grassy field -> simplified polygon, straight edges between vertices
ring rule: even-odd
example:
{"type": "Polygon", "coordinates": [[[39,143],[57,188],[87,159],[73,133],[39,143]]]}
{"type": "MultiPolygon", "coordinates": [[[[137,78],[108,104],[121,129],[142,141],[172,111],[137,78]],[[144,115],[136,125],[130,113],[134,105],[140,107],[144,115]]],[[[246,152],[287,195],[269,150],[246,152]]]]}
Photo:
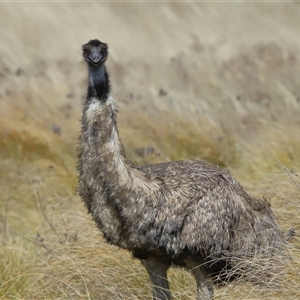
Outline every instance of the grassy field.
{"type": "MultiPolygon", "coordinates": [[[[284,231],[294,228],[296,235],[287,248],[291,258],[283,263],[285,267],[283,272],[271,274],[271,279],[259,278],[265,285],[239,281],[215,289],[215,299],[300,299],[300,217],[300,134],[300,74],[299,3],[44,3],[0,3],[0,295],[0,299],[149,299],[151,295],[148,279],[143,267],[126,252],[105,243],[88,215],[76,192],[76,146],[82,102],[85,96],[87,71],[81,57],[81,45],[90,39],[97,38],[108,43],[110,48],[108,63],[113,92],[119,104],[119,129],[128,157],[136,164],[193,158],[200,159],[229,168],[250,194],[259,197],[270,197],[272,207],[284,231]]],[[[195,283],[189,274],[179,269],[171,269],[170,274],[171,286],[175,299],[195,299],[195,283]]]]}

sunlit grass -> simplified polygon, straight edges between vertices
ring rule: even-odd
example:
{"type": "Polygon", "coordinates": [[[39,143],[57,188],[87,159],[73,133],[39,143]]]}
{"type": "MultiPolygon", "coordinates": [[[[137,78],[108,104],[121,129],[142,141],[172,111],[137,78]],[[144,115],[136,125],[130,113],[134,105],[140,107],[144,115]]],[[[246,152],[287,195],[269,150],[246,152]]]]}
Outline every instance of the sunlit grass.
{"type": "MultiPolygon", "coordinates": [[[[133,260],[128,252],[106,244],[88,216],[80,200],[75,194],[76,179],[75,168],[76,134],[62,137],[49,130],[44,119],[39,128],[35,122],[27,118],[17,124],[8,122],[8,116],[1,124],[1,184],[3,191],[3,200],[0,205],[1,211],[2,241],[0,270],[1,274],[1,285],[0,292],[2,298],[69,299],[150,299],[151,292],[146,272],[137,260],[133,260]],[[23,121],[25,126],[21,127],[23,121]]],[[[187,122],[187,112],[164,117],[162,112],[155,112],[152,107],[148,113],[136,110],[134,119],[126,107],[120,107],[120,134],[124,141],[128,156],[137,164],[149,163],[187,158],[202,159],[222,166],[228,166],[252,194],[256,196],[269,195],[273,208],[285,232],[293,226],[296,232],[300,229],[300,224],[297,217],[300,209],[298,202],[300,190],[297,172],[299,165],[297,156],[299,144],[295,132],[284,128],[293,128],[294,124],[281,126],[256,132],[251,143],[233,127],[227,127],[204,119],[187,122]]],[[[294,299],[299,296],[298,277],[300,266],[299,241],[297,234],[290,246],[289,252],[291,258],[282,276],[276,278],[276,285],[269,284],[269,279],[263,279],[264,287],[242,281],[233,282],[223,286],[216,286],[215,293],[216,299],[250,298],[255,299],[294,299]]],[[[193,299],[195,295],[195,283],[191,275],[180,269],[169,270],[171,288],[175,299],[193,299]]],[[[60,121],[63,129],[65,122],[78,122],[67,118],[60,121]]],[[[14,114],[14,109],[9,107],[7,114],[14,114]]]]}

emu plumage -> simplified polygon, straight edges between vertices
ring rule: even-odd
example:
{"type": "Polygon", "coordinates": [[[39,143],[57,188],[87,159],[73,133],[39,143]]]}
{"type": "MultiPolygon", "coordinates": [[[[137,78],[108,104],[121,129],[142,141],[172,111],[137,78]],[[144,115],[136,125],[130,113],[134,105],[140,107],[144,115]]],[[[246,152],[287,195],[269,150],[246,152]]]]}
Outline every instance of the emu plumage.
{"type": "Polygon", "coordinates": [[[89,71],[89,81],[87,97],[83,109],[81,134],[79,139],[78,154],[79,193],[92,217],[108,242],[132,252],[133,256],[140,259],[149,274],[152,285],[153,299],[164,300],[171,298],[167,278],[167,269],[172,265],[184,267],[192,272],[197,282],[197,299],[211,300],[213,296],[213,289],[208,276],[213,272],[221,272],[224,266],[231,263],[230,256],[249,257],[258,253],[266,253],[278,248],[283,241],[277,221],[267,201],[256,199],[247,194],[227,170],[199,161],[192,160],[172,162],[136,167],[126,159],[117,129],[116,105],[111,92],[109,78],[105,65],[108,54],[107,45],[97,40],[92,40],[83,46],[83,56],[87,63],[89,71]]]}

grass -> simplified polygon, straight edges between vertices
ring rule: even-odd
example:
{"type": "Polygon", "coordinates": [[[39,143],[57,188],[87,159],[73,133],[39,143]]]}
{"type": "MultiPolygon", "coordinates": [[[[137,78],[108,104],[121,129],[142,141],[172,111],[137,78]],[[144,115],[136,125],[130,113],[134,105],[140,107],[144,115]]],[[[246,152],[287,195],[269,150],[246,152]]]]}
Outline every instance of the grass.
{"type": "MultiPolygon", "coordinates": [[[[215,299],[299,299],[300,247],[299,231],[300,161],[299,117],[300,109],[299,71],[300,67],[299,45],[292,35],[298,33],[299,23],[297,3],[279,4],[276,10],[269,4],[248,4],[247,9],[235,4],[188,4],[178,3],[160,4],[160,10],[150,4],[103,4],[91,3],[89,7],[79,4],[2,4],[0,23],[8,32],[0,31],[3,42],[0,48],[0,237],[0,299],[150,299],[151,292],[147,275],[143,267],[126,252],[105,243],[76,193],[76,142],[79,131],[81,104],[86,88],[86,71],[80,59],[80,45],[90,38],[99,37],[99,28],[94,24],[107,24],[103,39],[109,43],[111,52],[108,62],[113,91],[119,103],[119,129],[128,157],[137,165],[192,158],[200,159],[229,168],[249,193],[257,197],[268,196],[271,200],[272,207],[284,231],[294,228],[296,235],[288,245],[289,260],[272,264],[284,264],[283,273],[273,271],[270,278],[260,277],[261,284],[240,280],[215,288],[215,299]],[[236,38],[237,32],[248,39],[243,44],[236,38]],[[32,5],[37,13],[31,14],[32,5]]],[[[191,275],[180,269],[171,269],[169,273],[171,288],[175,299],[195,299],[195,284],[191,275]]],[[[253,272],[250,277],[257,277],[258,272],[253,272]]],[[[254,261],[257,270],[262,267],[254,261]]]]}

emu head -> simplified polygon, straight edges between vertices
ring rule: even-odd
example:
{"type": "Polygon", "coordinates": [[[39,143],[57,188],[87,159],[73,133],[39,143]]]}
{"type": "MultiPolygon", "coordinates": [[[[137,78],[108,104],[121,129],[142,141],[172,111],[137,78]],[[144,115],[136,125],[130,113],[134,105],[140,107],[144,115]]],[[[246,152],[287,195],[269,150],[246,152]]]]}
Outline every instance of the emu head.
{"type": "Polygon", "coordinates": [[[98,66],[103,63],[104,63],[107,58],[108,54],[108,45],[96,39],[93,40],[91,40],[86,44],[84,44],[82,48],[83,52],[83,56],[88,65],[98,66]]]}

